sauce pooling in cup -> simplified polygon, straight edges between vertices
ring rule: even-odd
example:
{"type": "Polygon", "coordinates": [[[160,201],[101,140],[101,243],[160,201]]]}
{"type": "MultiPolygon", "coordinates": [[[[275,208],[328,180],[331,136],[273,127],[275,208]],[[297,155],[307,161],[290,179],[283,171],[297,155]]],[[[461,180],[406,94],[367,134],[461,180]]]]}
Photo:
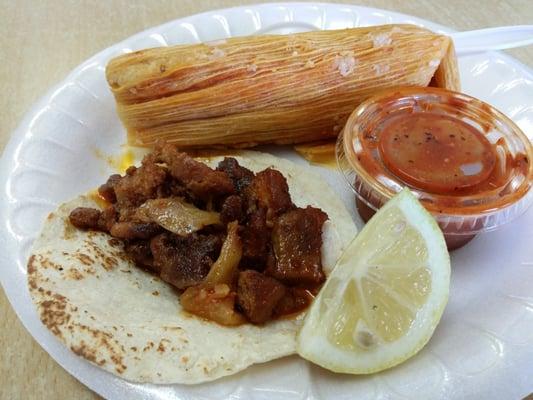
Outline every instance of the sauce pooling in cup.
{"type": "Polygon", "coordinates": [[[512,121],[485,103],[462,94],[434,88],[405,88],[383,93],[368,100],[356,109],[348,120],[337,146],[337,154],[341,168],[357,194],[357,206],[364,221],[405,185],[415,192],[422,203],[436,218],[444,233],[450,249],[462,246],[480,232],[493,229],[509,220],[531,202],[530,188],[533,176],[531,143],[512,121]],[[512,209],[520,201],[520,209],[512,209]]]}
{"type": "Polygon", "coordinates": [[[383,128],[378,147],[383,161],[388,169],[407,183],[435,193],[447,194],[459,191],[470,190],[487,180],[495,167],[497,158],[490,142],[479,132],[475,128],[460,120],[444,115],[428,113],[415,114],[409,115],[402,115],[388,121],[383,128]]]}

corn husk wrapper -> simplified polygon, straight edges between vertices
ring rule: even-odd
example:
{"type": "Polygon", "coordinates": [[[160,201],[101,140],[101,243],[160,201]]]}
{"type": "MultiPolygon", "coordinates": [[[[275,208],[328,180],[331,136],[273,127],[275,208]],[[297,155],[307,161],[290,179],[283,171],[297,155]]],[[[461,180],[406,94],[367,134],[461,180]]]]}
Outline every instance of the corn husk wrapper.
{"type": "Polygon", "coordinates": [[[183,147],[244,147],[265,143],[300,143],[335,137],[342,129],[346,119],[359,103],[376,92],[391,87],[411,85],[426,86],[430,84],[459,90],[456,60],[451,38],[411,25],[386,25],[372,27],[302,33],[292,35],[243,37],[202,44],[155,48],[127,54],[111,60],[106,71],[108,81],[117,102],[117,111],[128,132],[130,144],[148,146],[160,138],[183,147]]]}

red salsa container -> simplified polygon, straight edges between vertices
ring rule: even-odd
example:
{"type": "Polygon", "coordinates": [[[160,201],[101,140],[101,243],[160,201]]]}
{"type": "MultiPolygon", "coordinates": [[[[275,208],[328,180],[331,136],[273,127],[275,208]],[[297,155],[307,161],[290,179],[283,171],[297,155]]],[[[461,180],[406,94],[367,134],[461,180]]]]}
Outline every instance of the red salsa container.
{"type": "Polygon", "coordinates": [[[337,162],[344,176],[356,194],[356,204],[361,217],[366,221],[388,200],[407,185],[436,220],[443,231],[449,250],[463,246],[478,233],[493,230],[521,215],[532,202],[533,152],[531,142],[511,120],[488,104],[467,95],[436,88],[408,87],[385,91],[365,101],[351,114],[337,143],[336,150],[337,162]]]}

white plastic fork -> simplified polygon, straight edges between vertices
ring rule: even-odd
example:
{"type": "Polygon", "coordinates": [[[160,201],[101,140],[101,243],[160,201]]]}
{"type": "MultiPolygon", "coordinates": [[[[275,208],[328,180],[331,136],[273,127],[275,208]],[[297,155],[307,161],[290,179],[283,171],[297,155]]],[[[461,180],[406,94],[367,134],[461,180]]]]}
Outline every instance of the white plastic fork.
{"type": "Polygon", "coordinates": [[[516,26],[507,26],[460,32],[450,34],[454,41],[455,47],[458,54],[474,53],[495,50],[501,50],[525,46],[533,44],[533,25],[518,25],[516,26]]]}

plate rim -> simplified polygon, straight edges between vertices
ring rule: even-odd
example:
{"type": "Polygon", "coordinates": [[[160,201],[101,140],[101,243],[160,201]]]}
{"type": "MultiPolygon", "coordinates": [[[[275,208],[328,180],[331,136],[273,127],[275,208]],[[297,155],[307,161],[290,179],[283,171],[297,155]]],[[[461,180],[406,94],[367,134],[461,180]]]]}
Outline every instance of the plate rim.
{"type": "MultiPolygon", "coordinates": [[[[199,13],[182,16],[138,32],[114,43],[90,56],[75,67],[63,78],[51,86],[44,94],[34,101],[23,115],[16,127],[11,133],[0,158],[0,220],[5,222],[6,208],[1,205],[10,203],[4,186],[10,176],[7,172],[14,162],[13,157],[20,144],[29,134],[29,128],[31,121],[36,115],[50,100],[61,87],[98,59],[104,57],[115,49],[127,47],[125,43],[139,38],[148,36],[151,32],[163,30],[191,18],[206,18],[211,14],[232,12],[238,10],[277,7],[297,7],[346,8],[367,13],[378,12],[396,18],[409,19],[415,22],[431,26],[444,33],[452,33],[457,31],[427,19],[408,14],[375,7],[363,6],[354,4],[315,2],[276,2],[260,3],[207,10],[199,13]]],[[[102,386],[89,385],[87,377],[78,371],[65,367],[64,360],[59,361],[60,354],[51,354],[49,344],[37,339],[39,333],[28,328],[26,320],[22,316],[23,311],[15,304],[16,300],[15,287],[8,284],[11,279],[6,279],[5,274],[0,274],[0,283],[11,307],[26,330],[46,353],[69,374],[91,390],[104,397],[120,390],[132,390],[126,387],[109,390],[102,386]]],[[[516,68],[529,79],[533,80],[533,69],[510,55],[500,51],[491,51],[487,54],[501,58],[508,64],[516,68]]],[[[1,240],[9,234],[3,222],[0,226],[0,268],[7,264],[9,259],[6,241],[1,240]]],[[[177,386],[181,385],[156,385],[160,387],[177,386]]],[[[125,385],[133,383],[121,379],[125,385]]],[[[69,349],[63,348],[66,352],[71,353],[69,349]]],[[[11,259],[17,259],[14,255],[11,259]]]]}

